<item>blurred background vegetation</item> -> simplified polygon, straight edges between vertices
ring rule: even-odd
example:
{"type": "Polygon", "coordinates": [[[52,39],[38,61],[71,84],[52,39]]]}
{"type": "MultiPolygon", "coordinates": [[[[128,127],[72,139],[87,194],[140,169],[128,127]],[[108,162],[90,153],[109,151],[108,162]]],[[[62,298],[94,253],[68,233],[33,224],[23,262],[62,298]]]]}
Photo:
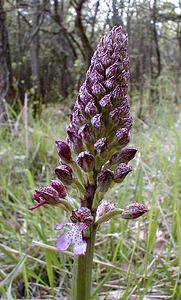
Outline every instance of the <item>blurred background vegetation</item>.
{"type": "MultiPolygon", "coordinates": [[[[131,82],[130,89],[131,101],[137,103],[138,117],[142,116],[145,105],[158,103],[162,95],[158,89],[158,85],[162,85],[161,93],[165,93],[165,89],[170,88],[174,94],[174,102],[178,103],[180,95],[179,80],[181,69],[181,3],[176,1],[163,1],[111,0],[94,0],[90,1],[84,0],[61,1],[57,0],[6,1],[0,0],[0,64],[2,72],[1,87],[6,85],[7,77],[9,82],[6,100],[16,111],[20,110],[24,102],[25,92],[29,93],[29,102],[33,107],[35,116],[40,113],[40,103],[62,103],[66,106],[69,99],[76,95],[77,89],[83,81],[84,75],[100,37],[114,25],[122,25],[124,31],[129,37],[129,51],[131,62],[131,82]]],[[[1,112],[3,109],[3,104],[1,104],[1,112]]],[[[170,96],[168,93],[168,101],[170,96]]]]}
{"type": "MultiPolygon", "coordinates": [[[[149,214],[138,221],[123,222],[117,219],[102,227],[97,236],[95,254],[94,277],[93,285],[95,289],[92,299],[121,299],[125,300],[144,299],[181,299],[181,191],[180,182],[181,140],[181,1],[147,0],[37,0],[26,1],[0,0],[0,190],[0,294],[3,299],[70,299],[72,260],[70,253],[65,254],[57,253],[54,245],[57,234],[53,230],[54,225],[67,218],[63,213],[52,208],[42,208],[32,214],[27,211],[32,205],[32,193],[36,187],[47,185],[54,176],[54,169],[58,164],[58,158],[54,144],[55,139],[64,139],[70,112],[94,50],[101,36],[115,25],[122,25],[123,31],[129,35],[129,48],[131,72],[129,95],[134,122],[132,143],[140,150],[132,164],[134,171],[125,181],[123,185],[118,185],[108,192],[107,198],[113,199],[120,208],[131,202],[143,202],[151,208],[149,214]]],[[[74,191],[68,191],[74,196],[74,191]]]]}

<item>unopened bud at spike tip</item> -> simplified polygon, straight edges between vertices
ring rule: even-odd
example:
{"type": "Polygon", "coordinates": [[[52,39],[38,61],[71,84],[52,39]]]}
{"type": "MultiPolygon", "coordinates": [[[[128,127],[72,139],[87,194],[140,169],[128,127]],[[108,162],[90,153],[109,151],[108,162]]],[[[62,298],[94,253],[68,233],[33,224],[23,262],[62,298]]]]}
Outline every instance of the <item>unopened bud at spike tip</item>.
{"type": "Polygon", "coordinates": [[[112,101],[111,103],[112,97],[112,95],[111,94],[104,96],[99,102],[99,103],[103,111],[105,111],[109,112],[111,110],[112,106],[112,101]]]}
{"type": "Polygon", "coordinates": [[[127,145],[129,143],[130,139],[130,134],[128,129],[126,128],[123,128],[119,129],[116,133],[116,138],[118,145],[119,146],[123,147],[127,145]]]}
{"type": "Polygon", "coordinates": [[[78,133],[81,137],[84,143],[87,144],[93,144],[94,142],[94,138],[95,140],[94,134],[90,125],[88,124],[83,125],[79,130],[78,133]]]}
{"type": "Polygon", "coordinates": [[[73,124],[70,124],[67,129],[67,133],[68,139],[69,140],[71,145],[76,153],[80,153],[83,149],[83,146],[81,137],[78,133],[78,130],[74,128],[75,127],[71,125],[73,124]]]}
{"type": "Polygon", "coordinates": [[[121,218],[128,219],[135,219],[141,216],[145,213],[149,211],[147,207],[143,204],[139,203],[131,203],[133,204],[129,204],[123,211],[121,215],[123,217],[121,218]]]}
{"type": "Polygon", "coordinates": [[[109,162],[111,166],[112,165],[123,163],[127,163],[126,164],[135,157],[135,155],[137,151],[137,149],[133,148],[125,148],[120,151],[115,152],[111,157],[109,162]]]}
{"type": "Polygon", "coordinates": [[[85,171],[83,172],[88,172],[93,171],[95,165],[95,161],[94,156],[87,151],[83,151],[85,152],[81,152],[78,156],[76,160],[77,164],[85,171]]]}
{"type": "Polygon", "coordinates": [[[114,181],[118,183],[122,182],[124,179],[132,170],[130,167],[123,163],[122,163],[118,165],[114,173],[114,181]]]}
{"type": "Polygon", "coordinates": [[[102,98],[106,93],[106,91],[102,84],[97,82],[95,82],[92,87],[92,92],[96,97],[98,100],[102,98]]]}
{"type": "Polygon", "coordinates": [[[66,162],[70,162],[72,158],[71,157],[71,151],[69,145],[65,142],[61,140],[57,141],[56,140],[57,150],[59,155],[61,159],[65,161],[66,162]]]}
{"type": "Polygon", "coordinates": [[[91,117],[92,117],[98,113],[98,110],[95,104],[94,100],[90,101],[89,101],[85,108],[85,112],[91,117]]]}
{"type": "Polygon", "coordinates": [[[109,91],[114,90],[117,84],[116,78],[114,76],[104,81],[104,85],[107,91],[109,91]]]}
{"type": "Polygon", "coordinates": [[[106,78],[116,77],[119,73],[120,75],[121,70],[123,69],[123,65],[119,62],[117,62],[115,63],[108,68],[106,70],[106,78]]]}
{"type": "Polygon", "coordinates": [[[104,124],[102,118],[102,114],[97,114],[91,119],[91,123],[92,125],[98,132],[104,129],[104,124]]]}
{"type": "Polygon", "coordinates": [[[64,199],[67,195],[66,189],[64,185],[64,184],[61,183],[57,180],[52,180],[51,182],[51,186],[58,192],[59,196],[59,197],[64,199]]]}
{"type": "Polygon", "coordinates": [[[98,140],[97,141],[94,145],[94,148],[96,152],[99,156],[103,156],[102,157],[106,155],[107,151],[107,138],[103,137],[105,138],[102,138],[98,140]]]}
{"type": "Polygon", "coordinates": [[[99,192],[103,192],[103,193],[107,192],[107,191],[111,184],[113,180],[113,173],[109,170],[106,169],[102,170],[98,173],[97,178],[97,188],[99,192]]]}
{"type": "Polygon", "coordinates": [[[73,181],[73,172],[71,167],[65,164],[63,164],[61,165],[56,168],[55,169],[55,173],[59,180],[60,180],[66,185],[71,185],[73,181]]]}
{"type": "Polygon", "coordinates": [[[73,109],[71,116],[71,122],[76,125],[79,126],[80,126],[85,123],[86,120],[81,111],[81,107],[78,103],[77,101],[73,109]]]}
{"type": "Polygon", "coordinates": [[[126,118],[121,118],[120,123],[121,126],[127,128],[129,131],[131,129],[133,122],[132,117],[128,117],[126,118]]]}

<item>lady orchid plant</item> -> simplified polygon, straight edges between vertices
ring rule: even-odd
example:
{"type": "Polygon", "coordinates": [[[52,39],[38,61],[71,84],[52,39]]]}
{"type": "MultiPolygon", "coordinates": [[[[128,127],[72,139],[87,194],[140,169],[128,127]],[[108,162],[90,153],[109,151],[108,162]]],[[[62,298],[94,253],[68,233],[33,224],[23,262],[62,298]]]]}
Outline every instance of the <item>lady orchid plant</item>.
{"type": "Polygon", "coordinates": [[[54,170],[58,180],[52,180],[50,186],[37,189],[34,195],[37,205],[29,210],[33,210],[44,205],[50,205],[64,209],[70,217],[68,222],[64,222],[56,226],[55,230],[63,231],[57,240],[56,245],[60,251],[65,251],[71,244],[73,247],[74,261],[72,300],[90,300],[91,296],[91,278],[94,247],[96,232],[100,224],[118,215],[124,219],[134,219],[139,217],[148,211],[144,204],[133,203],[124,208],[117,208],[115,204],[112,200],[104,200],[105,194],[115,183],[121,183],[132,170],[128,164],[135,156],[137,149],[128,147],[130,139],[130,132],[132,125],[132,118],[130,115],[130,108],[127,95],[129,76],[128,36],[122,33],[122,28],[116,25],[111,31],[102,38],[92,58],[91,63],[86,75],[85,81],[81,87],[71,114],[70,122],[67,128],[67,137],[66,141],[60,140],[56,141],[57,148],[60,159],[60,165],[54,170]],[[72,187],[78,192],[80,203],[74,201],[68,196],[67,187],[72,187]]]}

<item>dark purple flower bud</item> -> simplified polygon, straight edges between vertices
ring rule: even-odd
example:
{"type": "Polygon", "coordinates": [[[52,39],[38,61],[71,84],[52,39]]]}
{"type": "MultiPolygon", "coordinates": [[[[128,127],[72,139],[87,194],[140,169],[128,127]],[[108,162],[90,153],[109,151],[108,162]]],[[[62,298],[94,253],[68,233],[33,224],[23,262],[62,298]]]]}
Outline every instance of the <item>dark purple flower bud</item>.
{"type": "Polygon", "coordinates": [[[123,128],[119,129],[116,133],[116,138],[119,146],[123,147],[127,145],[129,142],[130,138],[130,134],[128,129],[126,128],[123,128]]]}
{"type": "Polygon", "coordinates": [[[74,209],[72,212],[72,214],[70,218],[73,223],[85,223],[88,227],[91,223],[92,225],[93,220],[93,216],[91,214],[91,210],[86,207],[80,207],[82,208],[74,209]]]}
{"type": "Polygon", "coordinates": [[[80,153],[83,149],[83,146],[81,137],[77,135],[77,136],[74,137],[72,144],[73,144],[73,148],[76,153],[80,153]]]}
{"type": "Polygon", "coordinates": [[[66,162],[70,162],[72,159],[71,155],[71,151],[69,145],[65,142],[61,140],[59,141],[57,141],[55,142],[57,146],[58,156],[59,154],[60,158],[66,162]]]}
{"type": "Polygon", "coordinates": [[[78,132],[78,131],[75,125],[75,124],[70,123],[67,128],[67,134],[68,138],[72,143],[74,136],[76,136],[78,132]]]}
{"type": "Polygon", "coordinates": [[[133,121],[132,118],[133,117],[130,117],[126,118],[121,118],[120,123],[121,126],[126,128],[130,130],[132,126],[133,121]]]}
{"type": "Polygon", "coordinates": [[[139,203],[131,203],[133,204],[129,204],[123,211],[121,215],[123,217],[121,218],[128,219],[135,219],[141,216],[145,213],[149,211],[147,207],[143,204],[139,203]]]}
{"type": "Polygon", "coordinates": [[[97,141],[94,145],[94,148],[99,156],[104,156],[107,152],[107,138],[103,137],[105,138],[102,138],[98,140],[97,141]]]}
{"type": "Polygon", "coordinates": [[[94,143],[94,133],[93,133],[90,125],[88,124],[83,125],[79,130],[78,133],[81,137],[84,143],[85,142],[86,144],[90,144],[94,143]]]}
{"type": "Polygon", "coordinates": [[[97,176],[97,188],[99,192],[103,192],[103,193],[107,192],[107,191],[111,184],[113,180],[113,174],[110,170],[104,169],[100,171],[97,176]]]}
{"type": "Polygon", "coordinates": [[[113,92],[112,93],[114,100],[113,104],[114,103],[117,104],[121,103],[123,97],[127,94],[128,90],[128,85],[117,85],[113,92]]]}
{"type": "Polygon", "coordinates": [[[82,152],[78,155],[78,156],[76,161],[79,166],[86,172],[88,172],[93,171],[95,164],[95,160],[93,155],[86,151],[82,152]]]}
{"type": "Polygon", "coordinates": [[[108,57],[107,53],[106,55],[102,56],[101,61],[105,68],[107,68],[113,63],[113,59],[110,57],[108,57]]]}
{"type": "Polygon", "coordinates": [[[85,123],[86,120],[81,111],[81,107],[77,107],[79,106],[78,102],[74,107],[72,111],[71,118],[71,122],[79,126],[80,126],[85,123]]]}
{"type": "Polygon", "coordinates": [[[120,74],[121,70],[122,72],[123,66],[120,62],[117,62],[115,63],[108,68],[106,70],[106,78],[117,77],[118,74],[120,74]]]}
{"type": "Polygon", "coordinates": [[[94,83],[93,82],[90,77],[91,76],[86,76],[85,85],[88,92],[89,93],[92,95],[92,87],[94,83]]]}
{"type": "Polygon", "coordinates": [[[102,51],[108,55],[106,56],[111,56],[113,54],[114,50],[111,39],[111,35],[110,38],[108,36],[107,40],[107,44],[103,46],[103,47],[102,51]]]}
{"type": "Polygon", "coordinates": [[[129,64],[130,62],[129,58],[125,58],[127,59],[124,59],[123,64],[123,68],[124,66],[125,71],[129,71],[129,64]]]}
{"type": "Polygon", "coordinates": [[[117,81],[121,84],[125,84],[129,81],[130,77],[129,70],[128,72],[124,71],[125,72],[121,72],[123,73],[121,74],[117,77],[117,81]]]}
{"type": "Polygon", "coordinates": [[[122,115],[123,117],[126,113],[127,115],[130,110],[130,107],[128,97],[126,96],[124,96],[122,100],[121,105],[117,108],[119,108],[121,109],[119,110],[124,112],[124,115],[122,115]]]}
{"type": "Polygon", "coordinates": [[[67,129],[68,140],[72,143],[73,148],[76,153],[80,153],[83,149],[82,139],[81,138],[79,134],[78,135],[78,130],[73,128],[71,123],[69,124],[71,124],[67,129]]]}
{"type": "Polygon", "coordinates": [[[90,206],[92,202],[93,197],[94,198],[95,189],[95,185],[93,182],[93,184],[88,181],[87,182],[84,186],[85,190],[86,190],[86,194],[81,197],[81,206],[91,207],[90,206]]]}
{"type": "Polygon", "coordinates": [[[120,121],[120,113],[118,108],[116,108],[109,113],[110,120],[113,125],[118,125],[120,121]]]}
{"type": "Polygon", "coordinates": [[[92,93],[95,95],[98,100],[102,98],[106,93],[106,91],[102,84],[98,82],[95,82],[92,87],[92,93]]]}
{"type": "Polygon", "coordinates": [[[122,60],[124,60],[128,58],[127,51],[125,50],[123,50],[121,54],[122,60]]]}
{"type": "Polygon", "coordinates": [[[122,49],[126,51],[127,51],[128,45],[128,35],[126,34],[125,36],[123,33],[122,38],[121,51],[122,49]]]}
{"type": "Polygon", "coordinates": [[[100,82],[104,80],[104,76],[101,75],[95,68],[95,67],[90,66],[90,67],[86,75],[86,79],[90,78],[89,79],[94,83],[95,82],[100,82]]]}
{"type": "Polygon", "coordinates": [[[73,181],[73,172],[71,167],[65,164],[63,164],[59,166],[55,169],[55,173],[59,180],[60,180],[66,185],[71,185],[73,181]]]}
{"type": "Polygon", "coordinates": [[[123,163],[122,163],[118,165],[114,173],[114,181],[119,183],[123,181],[124,179],[132,170],[130,167],[123,163]]]}
{"type": "Polygon", "coordinates": [[[82,102],[86,105],[89,101],[93,100],[93,96],[89,93],[86,87],[85,82],[81,87],[79,93],[79,97],[82,102]]]}
{"type": "Polygon", "coordinates": [[[40,201],[38,201],[39,202],[41,202],[42,198],[47,204],[54,205],[56,205],[59,201],[59,195],[58,193],[53,187],[49,186],[48,187],[44,187],[39,189],[36,189],[34,197],[34,198],[37,202],[37,200],[39,198],[40,201]]]}
{"type": "Polygon", "coordinates": [[[126,163],[126,164],[135,157],[135,155],[137,151],[137,149],[133,148],[126,148],[119,151],[118,151],[113,154],[110,159],[110,165],[113,165],[121,163],[126,163]]]}
{"type": "Polygon", "coordinates": [[[102,119],[102,114],[97,114],[91,119],[91,123],[93,127],[99,131],[102,131],[100,130],[104,129],[104,125],[102,119]]]}
{"type": "Polygon", "coordinates": [[[85,112],[91,117],[92,117],[98,113],[98,110],[95,104],[94,100],[90,100],[92,101],[89,101],[85,108],[85,112]]]}
{"type": "Polygon", "coordinates": [[[53,180],[51,181],[51,185],[58,193],[60,198],[64,199],[67,195],[67,192],[65,187],[64,184],[61,183],[57,180],[53,180]]]}
{"type": "Polygon", "coordinates": [[[111,103],[112,97],[112,96],[113,95],[109,94],[105,96],[99,101],[99,103],[103,111],[110,111],[112,107],[112,101],[111,103]]]}
{"type": "Polygon", "coordinates": [[[105,87],[107,91],[111,91],[114,90],[117,84],[116,78],[114,77],[112,77],[110,78],[105,81],[104,82],[104,87],[105,87]]]}
{"type": "Polygon", "coordinates": [[[92,62],[94,64],[94,68],[96,69],[98,73],[103,74],[104,74],[105,69],[102,63],[100,62],[102,61],[100,61],[96,58],[95,62],[93,59],[92,62]]]}
{"type": "Polygon", "coordinates": [[[78,105],[81,112],[81,114],[82,112],[84,116],[84,113],[85,107],[87,103],[83,103],[85,102],[81,100],[79,94],[76,100],[77,105],[78,105]]]}
{"type": "MultiPolygon", "coordinates": [[[[111,119],[112,124],[117,125],[119,125],[125,122],[124,121],[126,119],[120,119],[123,117],[127,116],[129,113],[130,108],[127,97],[124,97],[124,98],[120,106],[112,110],[109,115],[110,117],[110,121],[111,119]]],[[[132,119],[130,117],[130,123],[132,119]]],[[[128,121],[126,122],[127,124],[128,122],[128,121]]]]}

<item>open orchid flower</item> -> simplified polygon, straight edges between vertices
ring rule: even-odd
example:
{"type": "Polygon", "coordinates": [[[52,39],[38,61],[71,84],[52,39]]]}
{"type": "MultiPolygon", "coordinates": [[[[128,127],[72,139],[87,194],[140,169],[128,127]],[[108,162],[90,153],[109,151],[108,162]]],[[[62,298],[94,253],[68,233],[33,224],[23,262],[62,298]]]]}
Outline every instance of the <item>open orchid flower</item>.
{"type": "Polygon", "coordinates": [[[90,210],[88,208],[84,207],[85,208],[81,207],[83,208],[76,209],[72,211],[71,220],[73,222],[65,222],[60,224],[55,227],[55,230],[60,230],[64,228],[70,229],[66,232],[60,235],[56,243],[57,249],[63,251],[67,250],[72,243],[73,247],[73,253],[76,255],[85,255],[86,250],[87,246],[87,243],[83,236],[83,231],[86,230],[93,221],[90,210]]]}
{"type": "Polygon", "coordinates": [[[55,227],[55,230],[59,230],[65,227],[69,228],[69,231],[66,232],[61,234],[57,240],[56,245],[58,250],[63,251],[67,250],[67,249],[72,243],[74,245],[73,249],[73,253],[76,255],[84,255],[86,251],[87,245],[86,241],[84,240],[83,239],[82,235],[84,230],[88,227],[85,223],[79,224],[78,225],[73,223],[67,222],[60,224],[55,227]]]}
{"type": "Polygon", "coordinates": [[[88,227],[85,223],[79,224],[75,224],[70,222],[66,222],[61,224],[60,224],[55,227],[55,230],[60,230],[63,228],[69,228],[69,231],[65,232],[66,233],[61,234],[57,240],[56,245],[57,249],[63,251],[67,250],[68,247],[72,244],[74,245],[73,249],[73,253],[76,255],[85,255],[87,244],[85,240],[83,240],[83,230],[84,230],[88,227]]]}

